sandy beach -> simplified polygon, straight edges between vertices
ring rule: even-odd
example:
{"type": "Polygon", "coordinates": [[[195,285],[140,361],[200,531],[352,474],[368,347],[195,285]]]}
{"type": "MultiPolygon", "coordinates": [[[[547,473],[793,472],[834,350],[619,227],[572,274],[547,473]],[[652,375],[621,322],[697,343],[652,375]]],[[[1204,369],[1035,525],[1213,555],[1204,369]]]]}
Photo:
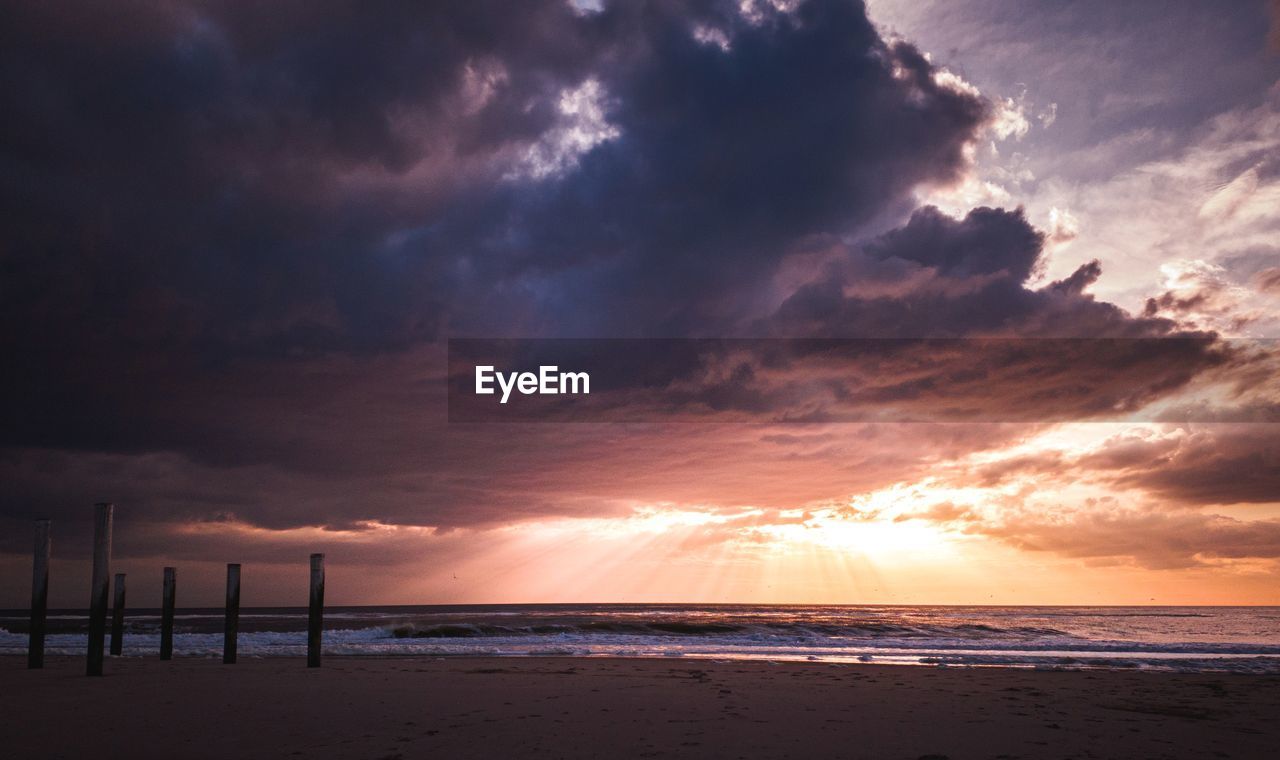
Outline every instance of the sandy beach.
{"type": "Polygon", "coordinates": [[[2,659],[0,744],[8,757],[349,758],[643,757],[824,758],[1257,758],[1272,757],[1280,737],[1280,677],[1129,672],[1080,672],[647,659],[524,658],[329,658],[322,669],[308,670],[296,659],[249,659],[230,667],[213,660],[111,659],[105,678],[85,678],[80,658],[54,657],[43,671],[28,671],[19,657],[2,659]]]}

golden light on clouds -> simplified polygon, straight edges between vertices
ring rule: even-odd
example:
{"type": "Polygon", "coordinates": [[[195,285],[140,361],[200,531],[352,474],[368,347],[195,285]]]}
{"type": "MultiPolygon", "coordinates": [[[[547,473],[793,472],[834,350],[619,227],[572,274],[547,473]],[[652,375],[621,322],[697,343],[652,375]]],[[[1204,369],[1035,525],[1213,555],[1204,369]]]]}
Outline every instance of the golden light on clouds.
{"type": "MultiPolygon", "coordinates": [[[[267,526],[228,513],[215,520],[136,524],[121,534],[137,545],[164,544],[166,556],[209,565],[208,593],[215,593],[220,562],[245,562],[248,598],[297,583],[288,570],[310,551],[326,551],[335,571],[331,590],[336,603],[636,602],[953,603],[1276,603],[1276,555],[1280,548],[1280,511],[1265,466],[1266,430],[1259,426],[1084,423],[1010,427],[820,426],[783,436],[746,427],[725,428],[735,446],[761,435],[784,453],[775,460],[745,465],[730,458],[699,461],[706,475],[683,471],[675,457],[644,469],[617,488],[658,498],[590,498],[588,509],[455,526],[360,520],[338,525],[267,526]],[[908,479],[885,478],[870,457],[844,469],[831,463],[869,449],[883,457],[913,447],[918,432],[965,441],[965,448],[921,450],[930,459],[908,479]],[[705,479],[735,486],[719,499],[705,498],[705,479]],[[968,445],[984,431],[990,434],[987,446],[968,445]]],[[[549,481],[528,498],[555,499],[557,481],[549,481]]]]}

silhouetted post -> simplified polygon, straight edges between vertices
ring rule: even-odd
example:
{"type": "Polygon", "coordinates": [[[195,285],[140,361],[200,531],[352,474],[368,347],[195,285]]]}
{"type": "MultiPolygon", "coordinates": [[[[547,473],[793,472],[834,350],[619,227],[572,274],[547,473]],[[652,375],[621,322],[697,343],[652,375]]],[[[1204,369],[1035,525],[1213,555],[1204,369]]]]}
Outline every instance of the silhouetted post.
{"type": "Polygon", "coordinates": [[[161,627],[160,660],[168,660],[172,659],[173,641],[173,625],[175,606],[176,580],[176,572],[174,567],[165,567],[163,578],[162,611],[161,627]]]}
{"type": "Polygon", "coordinates": [[[86,674],[90,676],[101,676],[103,671],[103,650],[106,631],[106,620],[109,587],[113,513],[113,503],[97,503],[95,508],[94,548],[91,588],[89,630],[86,674]]]}
{"type": "Polygon", "coordinates": [[[32,669],[43,668],[48,589],[48,570],[51,548],[51,521],[47,519],[36,519],[35,524],[32,588],[29,634],[28,667],[32,669]]]}
{"type": "Polygon", "coordinates": [[[225,610],[224,643],[223,664],[236,664],[236,655],[240,594],[240,564],[227,564],[227,580],[225,610]]]}
{"type": "Polygon", "coordinates": [[[323,617],[325,574],[323,553],[312,553],[310,559],[310,585],[309,608],[308,643],[308,652],[307,667],[321,667],[321,657],[323,617]]]}
{"type": "Polygon", "coordinates": [[[122,655],[123,631],[125,605],[126,601],[126,574],[118,573],[114,575],[114,590],[110,653],[113,657],[122,655]]]}

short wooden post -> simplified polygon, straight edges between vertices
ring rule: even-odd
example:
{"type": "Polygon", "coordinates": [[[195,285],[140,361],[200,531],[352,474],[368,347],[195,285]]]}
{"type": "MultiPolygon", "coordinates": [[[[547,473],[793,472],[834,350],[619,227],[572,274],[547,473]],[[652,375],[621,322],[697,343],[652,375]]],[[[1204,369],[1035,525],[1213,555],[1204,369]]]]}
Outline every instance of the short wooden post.
{"type": "Polygon", "coordinates": [[[49,563],[51,550],[51,521],[47,519],[36,519],[35,526],[31,606],[29,632],[28,668],[39,669],[43,667],[47,608],[49,563]]]}
{"type": "Polygon", "coordinates": [[[114,577],[114,590],[110,652],[111,656],[122,656],[124,619],[126,596],[126,573],[117,573],[114,577]]]}
{"type": "Polygon", "coordinates": [[[313,553],[310,557],[310,586],[309,605],[308,650],[307,666],[312,668],[321,666],[324,595],[325,581],[324,559],[325,555],[321,553],[313,553]]]}
{"type": "Polygon", "coordinates": [[[162,607],[160,653],[160,660],[168,660],[172,659],[173,641],[173,626],[175,606],[176,582],[176,572],[174,567],[165,567],[163,577],[162,607]]]}
{"type": "Polygon", "coordinates": [[[95,507],[94,547],[90,604],[90,613],[86,672],[90,676],[101,676],[103,672],[103,661],[109,588],[113,514],[114,506],[110,503],[97,503],[95,507]]]}
{"type": "Polygon", "coordinates": [[[227,579],[225,609],[224,641],[223,664],[236,664],[239,608],[240,600],[240,564],[227,564],[227,579]]]}

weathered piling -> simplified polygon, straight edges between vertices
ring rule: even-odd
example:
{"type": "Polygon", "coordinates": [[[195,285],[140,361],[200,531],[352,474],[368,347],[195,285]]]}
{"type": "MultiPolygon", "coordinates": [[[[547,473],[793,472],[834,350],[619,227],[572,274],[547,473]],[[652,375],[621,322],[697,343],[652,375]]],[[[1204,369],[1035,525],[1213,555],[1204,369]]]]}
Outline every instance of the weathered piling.
{"type": "Polygon", "coordinates": [[[223,664],[232,664],[236,663],[240,593],[240,564],[228,564],[225,610],[223,664]]]}
{"type": "Polygon", "coordinates": [[[35,522],[35,532],[28,654],[28,668],[38,669],[43,667],[47,609],[49,564],[51,549],[51,520],[38,518],[35,522]]]}
{"type": "Polygon", "coordinates": [[[323,553],[312,553],[310,559],[310,581],[307,667],[320,667],[321,663],[325,576],[323,553]]]}
{"type": "Polygon", "coordinates": [[[168,660],[172,659],[173,643],[173,626],[175,606],[176,582],[176,572],[174,567],[165,567],[163,577],[162,608],[160,648],[160,660],[168,660]]]}
{"type": "Polygon", "coordinates": [[[111,656],[122,656],[122,651],[125,607],[126,599],[126,573],[117,573],[114,577],[114,589],[110,652],[111,656]]]}
{"type": "Polygon", "coordinates": [[[86,672],[88,676],[102,676],[103,662],[110,573],[110,562],[114,505],[110,503],[97,503],[95,507],[94,546],[90,604],[90,613],[86,672]]]}

